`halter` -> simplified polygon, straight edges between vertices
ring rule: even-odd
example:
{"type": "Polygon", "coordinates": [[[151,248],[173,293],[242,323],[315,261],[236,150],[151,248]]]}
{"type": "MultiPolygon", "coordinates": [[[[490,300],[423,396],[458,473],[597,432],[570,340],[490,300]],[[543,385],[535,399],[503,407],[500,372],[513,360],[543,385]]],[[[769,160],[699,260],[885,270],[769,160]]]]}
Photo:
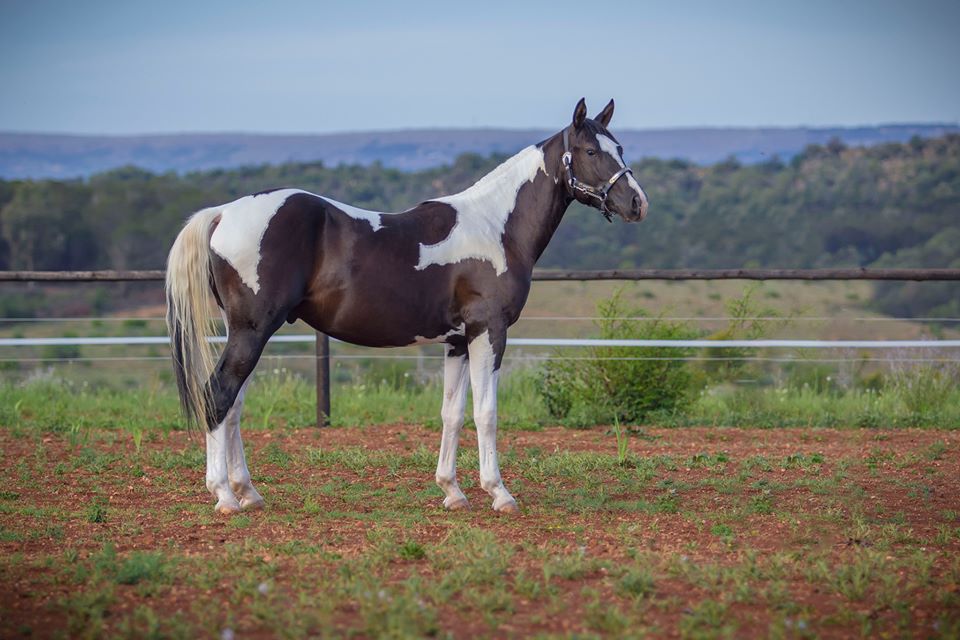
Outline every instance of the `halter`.
{"type": "Polygon", "coordinates": [[[574,176],[572,168],[572,155],[569,149],[569,128],[564,128],[563,133],[564,152],[562,156],[562,162],[568,187],[574,192],[596,199],[599,204],[598,208],[608,222],[612,222],[612,213],[606,209],[606,201],[610,190],[622,176],[628,173],[632,175],[632,169],[628,166],[624,166],[599,187],[595,187],[582,183],[574,176]]]}

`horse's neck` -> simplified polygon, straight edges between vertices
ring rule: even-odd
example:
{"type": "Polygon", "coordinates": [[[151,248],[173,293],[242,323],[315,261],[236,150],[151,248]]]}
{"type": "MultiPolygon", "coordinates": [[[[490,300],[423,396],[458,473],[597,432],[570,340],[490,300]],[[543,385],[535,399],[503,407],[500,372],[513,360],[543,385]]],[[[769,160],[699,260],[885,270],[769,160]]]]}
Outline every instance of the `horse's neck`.
{"type": "Polygon", "coordinates": [[[533,266],[544,250],[557,227],[570,201],[565,184],[560,177],[562,145],[558,134],[539,145],[527,147],[503,163],[463,192],[435,199],[454,206],[461,218],[458,222],[461,234],[471,236],[470,242],[490,242],[512,258],[513,268],[521,268],[532,272],[533,266]]]}
{"type": "Polygon", "coordinates": [[[558,133],[540,145],[543,155],[543,164],[535,179],[523,185],[518,191],[516,201],[504,239],[504,243],[526,268],[531,270],[548,245],[560,223],[566,210],[571,202],[561,171],[562,144],[558,133]]]}

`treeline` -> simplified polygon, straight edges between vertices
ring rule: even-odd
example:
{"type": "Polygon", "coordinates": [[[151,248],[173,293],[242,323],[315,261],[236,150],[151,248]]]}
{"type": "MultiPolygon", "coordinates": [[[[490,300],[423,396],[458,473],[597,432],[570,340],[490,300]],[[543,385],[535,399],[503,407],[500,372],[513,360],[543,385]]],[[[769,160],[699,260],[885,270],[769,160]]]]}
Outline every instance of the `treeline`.
{"type": "MultiPolygon", "coordinates": [[[[651,198],[651,216],[641,225],[609,227],[597,212],[578,206],[572,208],[540,264],[545,267],[590,268],[633,267],[793,267],[872,266],[960,267],[960,136],[850,149],[838,142],[809,147],[786,164],[775,158],[760,164],[742,165],[732,160],[705,167],[678,160],[646,159],[633,168],[651,198]]],[[[423,200],[464,189],[503,159],[466,154],[450,166],[410,174],[376,165],[327,168],[321,163],[292,164],[184,174],[155,174],[128,166],[81,181],[0,181],[0,269],[162,268],[171,241],[188,213],[263,189],[286,186],[300,187],[369,209],[402,210],[423,200]]],[[[915,313],[960,314],[957,286],[949,285],[893,286],[878,287],[877,303],[886,311],[905,315],[915,313]]]]}

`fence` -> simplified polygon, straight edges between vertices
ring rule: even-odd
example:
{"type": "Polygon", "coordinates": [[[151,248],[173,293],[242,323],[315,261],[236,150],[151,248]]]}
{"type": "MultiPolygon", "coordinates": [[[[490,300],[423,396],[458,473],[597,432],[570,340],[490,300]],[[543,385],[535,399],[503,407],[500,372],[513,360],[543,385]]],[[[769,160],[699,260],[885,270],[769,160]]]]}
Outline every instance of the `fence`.
{"type": "MultiPolygon", "coordinates": [[[[557,270],[534,270],[533,281],[593,281],[612,280],[627,281],[650,280],[680,281],[693,280],[765,280],[800,281],[854,280],[887,281],[960,281],[960,269],[886,269],[843,268],[835,269],[650,269],[583,271],[557,270]]],[[[814,348],[832,347],[859,348],[960,347],[960,340],[887,341],[759,340],[623,340],[619,341],[546,339],[509,339],[508,344],[546,346],[616,346],[639,347],[662,346],[711,348],[738,347],[769,347],[814,348]]],[[[165,273],[161,270],[121,271],[106,270],[102,271],[0,271],[0,282],[129,282],[164,281],[165,273]]],[[[281,336],[279,341],[290,342],[316,341],[317,426],[326,426],[331,411],[330,396],[330,338],[318,331],[315,336],[281,336]]],[[[40,344],[156,344],[168,342],[163,336],[142,338],[88,338],[0,339],[0,346],[40,344]]]]}

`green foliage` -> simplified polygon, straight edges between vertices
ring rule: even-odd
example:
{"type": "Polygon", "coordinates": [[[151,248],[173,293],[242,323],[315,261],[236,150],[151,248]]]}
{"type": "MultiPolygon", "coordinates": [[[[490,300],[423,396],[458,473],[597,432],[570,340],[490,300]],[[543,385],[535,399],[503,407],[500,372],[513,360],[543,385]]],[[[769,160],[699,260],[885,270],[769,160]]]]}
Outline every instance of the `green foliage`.
{"type": "Polygon", "coordinates": [[[92,228],[86,216],[92,194],[87,186],[78,182],[43,181],[39,182],[23,181],[15,184],[13,196],[0,212],[0,230],[10,252],[10,266],[14,268],[33,269],[64,269],[81,268],[88,264],[89,255],[96,252],[96,242],[92,228]]]}
{"type": "Polygon", "coordinates": [[[398,554],[400,558],[407,560],[418,560],[422,559],[426,556],[426,552],[423,546],[419,543],[409,539],[401,544],[398,549],[398,554]]]}
{"type": "Polygon", "coordinates": [[[98,498],[94,498],[87,507],[85,512],[86,520],[91,523],[104,523],[107,519],[107,511],[106,506],[102,499],[98,498]]]}
{"type": "Polygon", "coordinates": [[[726,524],[717,523],[712,526],[710,530],[711,534],[716,536],[727,542],[733,541],[734,535],[733,528],[726,524]]]}
{"type": "Polygon", "coordinates": [[[270,442],[265,447],[261,455],[262,459],[271,465],[275,465],[280,468],[286,468],[290,465],[291,455],[284,451],[277,442],[270,442]]]}
{"type": "Polygon", "coordinates": [[[628,448],[629,442],[627,433],[622,426],[617,418],[615,416],[614,423],[614,430],[617,446],[617,463],[624,466],[628,456],[628,448]]]}
{"type": "Polygon", "coordinates": [[[133,552],[119,567],[116,572],[115,579],[118,584],[132,585],[153,580],[158,580],[166,577],[169,564],[163,552],[133,552]]]}
{"type": "Polygon", "coordinates": [[[906,362],[894,363],[888,382],[892,390],[897,393],[907,410],[918,417],[931,413],[939,412],[950,399],[951,391],[956,390],[960,367],[956,361],[924,363],[914,363],[906,362]]]}
{"type": "MultiPolygon", "coordinates": [[[[828,380],[829,373],[809,366],[788,367],[785,379],[775,384],[746,386],[724,383],[707,384],[696,367],[675,377],[688,387],[674,410],[649,412],[645,419],[648,424],[664,426],[835,427],[907,427],[960,428],[960,385],[946,362],[941,370],[918,363],[884,374],[870,373],[866,382],[854,382],[844,388],[828,380]]],[[[105,386],[89,387],[42,379],[22,384],[0,383],[0,422],[10,429],[67,434],[73,444],[83,445],[91,428],[122,431],[130,453],[136,454],[138,437],[144,450],[142,463],[162,469],[203,469],[203,448],[192,441],[161,450],[147,450],[144,443],[182,426],[177,419],[177,394],[171,381],[154,388],[117,389],[105,386]]],[[[637,434],[593,385],[599,382],[592,369],[578,370],[571,365],[619,365],[620,361],[551,360],[542,370],[516,370],[502,378],[499,396],[500,427],[504,430],[529,430],[564,422],[572,426],[621,423],[620,442],[615,444],[616,433],[611,434],[611,464],[621,456],[626,467],[634,462],[627,450],[627,439],[637,434]],[[555,409],[565,399],[568,403],[564,414],[555,409]]],[[[443,390],[434,382],[410,390],[345,384],[334,387],[333,423],[336,428],[389,423],[416,423],[439,427],[439,400],[443,390]]],[[[313,425],[315,418],[313,382],[301,378],[265,375],[251,385],[244,414],[243,430],[288,429],[313,425]]],[[[117,455],[99,454],[81,445],[70,466],[101,471],[116,463],[117,455]]],[[[276,447],[250,453],[283,467],[285,452],[276,447]]],[[[721,459],[692,457],[687,466],[716,466],[721,459]]],[[[436,461],[426,452],[418,468],[429,470],[436,461]]],[[[658,367],[666,362],[688,369],[684,361],[638,361],[658,367]]],[[[62,463],[51,471],[61,476],[69,469],[62,463]]],[[[668,398],[675,397],[676,389],[665,388],[668,398]]],[[[571,355],[582,357],[584,349],[571,355]]]]}
{"type": "Polygon", "coordinates": [[[626,569],[617,584],[617,589],[621,594],[634,597],[638,599],[650,597],[655,593],[656,582],[652,572],[649,568],[640,566],[631,566],[626,569]]]}
{"type": "MultiPolygon", "coordinates": [[[[687,361],[680,359],[690,354],[690,350],[670,347],[594,347],[578,351],[579,356],[563,351],[545,364],[539,386],[547,409],[554,417],[576,424],[589,424],[611,420],[637,422],[656,412],[668,414],[682,410],[690,402],[693,377],[687,361]]],[[[648,318],[643,310],[626,308],[619,293],[598,305],[599,337],[603,339],[633,339],[672,340],[696,337],[696,333],[685,324],[668,322],[660,318],[648,318]],[[641,315],[639,320],[629,319],[641,315]]]]}
{"type": "MultiPolygon", "coordinates": [[[[652,201],[651,217],[642,225],[619,226],[614,234],[601,217],[575,203],[540,262],[543,267],[588,268],[632,267],[691,268],[763,266],[778,267],[876,266],[959,267],[960,219],[960,135],[864,148],[812,145],[786,165],[778,160],[746,166],[730,160],[704,167],[678,160],[645,159],[633,166],[652,201]]],[[[464,154],[450,166],[408,173],[377,165],[328,168],[319,162],[159,175],[128,166],[81,181],[0,181],[0,267],[14,269],[161,268],[174,235],[191,212],[267,188],[297,186],[366,208],[400,211],[426,199],[461,190],[489,171],[503,158],[464,154]]],[[[876,287],[875,304],[885,312],[900,315],[930,314],[960,316],[960,285],[953,283],[883,283],[876,287]]],[[[0,307],[25,308],[29,300],[3,301],[0,307]]]]}
{"type": "MultiPolygon", "coordinates": [[[[758,285],[747,286],[742,295],[725,301],[725,306],[729,320],[727,326],[708,337],[717,340],[750,340],[761,339],[770,331],[787,323],[786,319],[773,322],[758,318],[778,318],[780,315],[776,309],[759,305],[756,300],[758,285]]],[[[703,373],[710,382],[732,381],[748,373],[751,368],[750,364],[745,358],[756,354],[755,350],[743,347],[710,348],[705,355],[711,358],[702,364],[703,373]]]]}

